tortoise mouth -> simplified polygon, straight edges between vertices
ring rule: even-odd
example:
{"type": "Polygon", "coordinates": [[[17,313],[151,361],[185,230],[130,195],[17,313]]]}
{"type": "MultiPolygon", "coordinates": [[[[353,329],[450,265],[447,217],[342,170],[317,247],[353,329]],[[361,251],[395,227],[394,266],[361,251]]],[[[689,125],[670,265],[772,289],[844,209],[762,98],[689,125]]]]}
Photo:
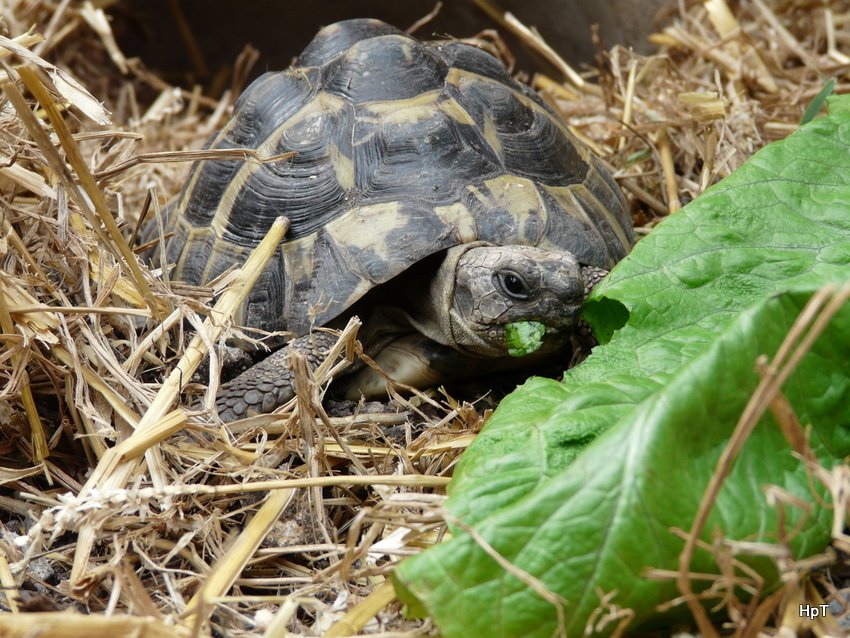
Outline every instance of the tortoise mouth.
{"type": "Polygon", "coordinates": [[[527,356],[533,354],[549,354],[563,349],[569,344],[576,325],[575,321],[558,325],[532,319],[521,319],[495,325],[469,321],[461,323],[455,321],[454,332],[463,332],[463,337],[457,340],[462,351],[478,356],[527,356]]]}

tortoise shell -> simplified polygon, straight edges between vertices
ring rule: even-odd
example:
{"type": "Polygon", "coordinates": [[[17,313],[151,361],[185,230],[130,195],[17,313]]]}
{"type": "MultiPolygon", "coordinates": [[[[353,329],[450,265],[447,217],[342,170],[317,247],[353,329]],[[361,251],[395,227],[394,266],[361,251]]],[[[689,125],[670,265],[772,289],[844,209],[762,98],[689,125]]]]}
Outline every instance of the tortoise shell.
{"type": "Polygon", "coordinates": [[[238,319],[243,324],[269,330],[288,329],[300,335],[339,316],[369,290],[397,276],[427,256],[463,243],[482,241],[498,245],[522,244],[569,251],[583,264],[609,269],[626,254],[634,238],[621,192],[601,164],[531,89],[513,80],[499,61],[479,49],[454,41],[421,42],[380,21],[357,19],[334,24],[321,30],[289,70],[262,75],[239,97],[232,119],[206,146],[217,148],[251,148],[265,158],[292,151],[291,159],[262,163],[252,159],[197,162],[169,217],[174,234],[166,246],[166,260],[176,264],[175,279],[202,284],[244,260],[280,214],[291,222],[287,237],[252,291],[238,319]]]}

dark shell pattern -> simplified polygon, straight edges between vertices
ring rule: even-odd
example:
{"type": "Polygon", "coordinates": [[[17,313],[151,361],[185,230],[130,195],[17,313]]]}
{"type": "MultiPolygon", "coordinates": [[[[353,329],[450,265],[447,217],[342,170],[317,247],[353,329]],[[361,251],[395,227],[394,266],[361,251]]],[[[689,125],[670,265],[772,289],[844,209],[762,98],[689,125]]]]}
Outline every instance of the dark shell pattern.
{"type": "Polygon", "coordinates": [[[531,89],[513,80],[497,60],[477,48],[453,41],[420,42],[377,20],[352,20],[324,27],[289,70],[262,75],[239,97],[232,120],[207,145],[214,148],[255,148],[262,158],[294,151],[290,159],[264,163],[253,160],[202,161],[195,165],[170,217],[174,234],[165,248],[167,260],[176,264],[175,279],[203,284],[230,267],[241,265],[280,214],[292,223],[285,242],[262,274],[239,318],[241,323],[269,330],[287,329],[300,334],[343,313],[365,293],[433,253],[468,242],[483,241],[498,245],[522,244],[569,251],[583,264],[609,268],[626,254],[634,239],[623,197],[610,175],[531,89]]]}

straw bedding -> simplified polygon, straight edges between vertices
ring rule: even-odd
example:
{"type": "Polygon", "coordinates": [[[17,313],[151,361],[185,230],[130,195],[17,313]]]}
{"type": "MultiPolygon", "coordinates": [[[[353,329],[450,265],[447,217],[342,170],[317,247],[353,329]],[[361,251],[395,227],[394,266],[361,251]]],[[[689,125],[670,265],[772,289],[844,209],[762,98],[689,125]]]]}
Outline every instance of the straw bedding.
{"type": "MultiPolygon", "coordinates": [[[[205,139],[226,121],[250,64],[250,53],[237,64],[230,90],[212,99],[200,89],[171,87],[121,52],[100,2],[11,0],[0,6],[0,254],[4,267],[0,277],[0,424],[0,606],[15,613],[0,616],[0,634],[18,636],[49,630],[50,635],[189,635],[196,627],[220,635],[260,636],[284,628],[292,635],[422,635],[437,631],[426,622],[404,620],[384,575],[397,559],[439,540],[444,530],[440,506],[453,466],[490,414],[491,400],[461,401],[442,391],[391,396],[388,402],[335,406],[332,417],[321,401],[334,361],[312,371],[302,366],[297,399],[278,415],[257,417],[224,427],[208,413],[218,380],[217,342],[241,333],[226,320],[285,228],[276,226],[245,268],[205,287],[184,287],[142,263],[133,245],[141,218],[155,219],[176,192],[205,139]],[[194,374],[212,348],[210,373],[194,374]]],[[[653,39],[658,53],[644,58],[620,47],[600,48],[597,67],[574,70],[519,21],[498,15],[497,29],[513,32],[544,60],[540,71],[517,69],[613,168],[629,199],[640,234],[733,170],[763,144],[792,132],[827,76],[836,78],[836,92],[848,91],[850,7],[837,3],[756,0],[736,5],[710,1],[671,5],[653,39]]],[[[356,323],[342,333],[337,351],[357,357],[356,323]]],[[[486,33],[474,41],[504,54],[502,40],[486,33]]]]}

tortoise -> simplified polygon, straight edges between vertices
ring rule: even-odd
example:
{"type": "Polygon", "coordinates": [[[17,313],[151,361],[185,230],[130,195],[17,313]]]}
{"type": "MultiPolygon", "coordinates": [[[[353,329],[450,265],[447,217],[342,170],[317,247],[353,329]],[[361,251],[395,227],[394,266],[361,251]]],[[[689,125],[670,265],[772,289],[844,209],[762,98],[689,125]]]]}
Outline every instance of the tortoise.
{"type": "MultiPolygon", "coordinates": [[[[416,387],[430,386],[454,376],[528,365],[541,356],[564,348],[575,328],[586,292],[632,247],[633,232],[623,195],[609,173],[532,89],[514,80],[499,61],[479,48],[452,40],[422,42],[381,21],[357,18],[323,27],[288,70],[263,74],[237,100],[232,118],[206,145],[215,148],[250,148],[265,158],[292,151],[291,159],[263,163],[250,158],[196,162],[166,221],[171,232],[163,257],[175,267],[173,278],[200,285],[244,261],[280,214],[290,221],[286,237],[255,285],[235,320],[244,326],[295,334],[288,345],[223,385],[216,400],[220,417],[226,421],[276,408],[294,395],[287,354],[296,349],[316,360],[334,338],[312,327],[341,325],[355,313],[364,321],[359,337],[367,352],[397,381],[416,387]],[[505,331],[522,324],[546,328],[534,354],[512,358],[505,331]]],[[[385,393],[385,380],[363,365],[344,383],[344,397],[385,393]]]]}

